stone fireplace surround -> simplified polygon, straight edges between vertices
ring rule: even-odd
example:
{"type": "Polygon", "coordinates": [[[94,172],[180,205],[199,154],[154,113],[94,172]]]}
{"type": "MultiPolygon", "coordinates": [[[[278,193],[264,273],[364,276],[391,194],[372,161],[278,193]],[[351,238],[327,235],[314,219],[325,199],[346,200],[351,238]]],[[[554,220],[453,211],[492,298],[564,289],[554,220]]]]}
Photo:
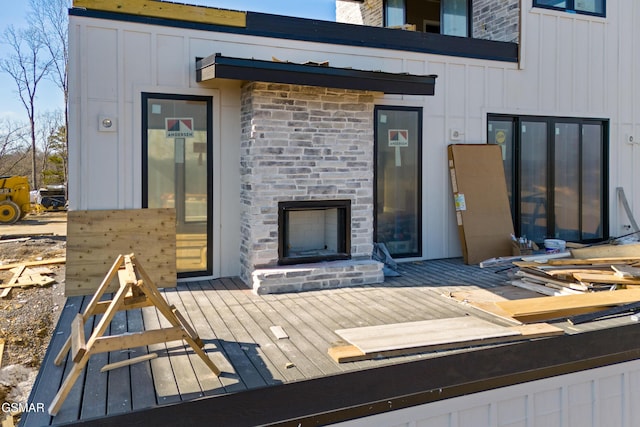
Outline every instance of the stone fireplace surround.
{"type": "Polygon", "coordinates": [[[241,278],[259,294],[287,292],[349,286],[360,284],[381,283],[384,279],[381,263],[371,259],[373,246],[373,125],[374,93],[369,92],[272,83],[250,82],[242,87],[241,124],[241,278]],[[351,199],[351,259],[291,265],[278,265],[278,203],[284,201],[334,200],[351,199]]]}

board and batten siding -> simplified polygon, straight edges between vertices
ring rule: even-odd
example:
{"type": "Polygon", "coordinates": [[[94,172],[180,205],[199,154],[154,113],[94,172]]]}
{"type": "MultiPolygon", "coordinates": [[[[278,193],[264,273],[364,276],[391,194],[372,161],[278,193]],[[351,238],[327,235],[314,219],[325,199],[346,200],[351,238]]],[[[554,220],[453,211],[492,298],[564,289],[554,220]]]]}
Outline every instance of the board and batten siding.
{"type": "Polygon", "coordinates": [[[521,2],[521,64],[330,44],[205,31],[76,16],[70,16],[70,203],[72,209],[113,209],[136,208],[141,206],[141,92],[210,95],[214,100],[214,230],[220,231],[216,236],[220,276],[239,273],[239,232],[240,82],[214,80],[203,84],[195,82],[195,60],[218,52],[228,56],[269,60],[273,57],[291,62],[328,61],[331,66],[419,74],[437,74],[435,96],[377,95],[374,104],[423,107],[423,197],[422,201],[423,259],[461,256],[448,173],[446,148],[449,143],[486,143],[486,121],[487,113],[610,118],[610,197],[611,235],[622,235],[628,221],[615,196],[615,187],[623,186],[633,210],[640,213],[640,188],[636,166],[640,160],[640,120],[637,116],[640,85],[633,80],[640,70],[639,31],[633,23],[640,22],[640,5],[632,0],[608,2],[607,19],[532,8],[529,0],[521,2]],[[116,118],[116,129],[111,132],[98,132],[98,117],[107,115],[116,118]],[[452,130],[459,131],[461,139],[452,140],[452,130]],[[628,143],[629,136],[635,136],[633,145],[628,143]]]}
{"type": "Polygon", "coordinates": [[[335,427],[560,427],[633,427],[640,425],[640,409],[637,404],[640,398],[640,362],[634,361],[550,378],[444,400],[335,424],[335,427]]]}

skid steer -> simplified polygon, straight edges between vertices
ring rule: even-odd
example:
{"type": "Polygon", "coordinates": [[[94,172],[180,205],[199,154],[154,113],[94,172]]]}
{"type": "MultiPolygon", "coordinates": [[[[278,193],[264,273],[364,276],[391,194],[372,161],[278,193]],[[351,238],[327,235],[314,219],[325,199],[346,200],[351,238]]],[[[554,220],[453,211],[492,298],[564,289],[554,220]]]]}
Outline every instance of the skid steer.
{"type": "Polygon", "coordinates": [[[27,177],[23,176],[5,176],[0,178],[0,224],[12,224],[23,218],[31,211],[30,194],[30,187],[27,177]]]}

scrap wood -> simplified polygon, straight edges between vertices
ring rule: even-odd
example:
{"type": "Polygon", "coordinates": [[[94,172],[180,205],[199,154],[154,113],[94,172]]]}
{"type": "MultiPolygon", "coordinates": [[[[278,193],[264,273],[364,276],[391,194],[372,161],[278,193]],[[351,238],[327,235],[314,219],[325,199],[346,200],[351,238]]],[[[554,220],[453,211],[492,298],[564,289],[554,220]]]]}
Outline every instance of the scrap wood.
{"type": "Polygon", "coordinates": [[[574,273],[573,275],[576,279],[582,283],[592,283],[628,285],[640,285],[640,279],[636,278],[625,278],[617,276],[612,272],[610,273],[604,273],[600,274],[594,273],[574,273]]]}
{"type": "Polygon", "coordinates": [[[27,241],[31,239],[31,237],[21,237],[23,238],[4,239],[0,239],[0,244],[6,243],[10,243],[21,242],[27,241]]]}
{"type": "Polygon", "coordinates": [[[604,317],[631,312],[635,313],[640,311],[640,302],[633,302],[635,303],[625,304],[617,306],[603,310],[596,311],[596,312],[579,315],[568,318],[567,320],[571,325],[576,325],[600,319],[604,317]]]}
{"type": "Polygon", "coordinates": [[[289,337],[285,330],[280,326],[274,325],[276,326],[270,326],[270,330],[274,335],[277,339],[288,339],[289,337]]]}
{"type": "Polygon", "coordinates": [[[560,313],[564,315],[569,312],[574,311],[580,311],[583,309],[595,309],[602,307],[617,305],[640,301],[640,290],[619,290],[608,292],[597,292],[585,293],[577,295],[567,295],[551,297],[544,297],[532,298],[510,301],[500,301],[495,304],[516,318],[539,315],[551,315],[560,313]]]}
{"type": "Polygon", "coordinates": [[[536,292],[508,285],[504,285],[485,289],[464,290],[451,292],[446,296],[454,299],[462,303],[467,304],[481,311],[507,321],[514,324],[520,325],[522,322],[511,317],[511,315],[497,306],[495,302],[529,298],[537,296],[536,292]]]}
{"type": "Polygon", "coordinates": [[[9,413],[6,413],[4,418],[3,418],[1,423],[1,427],[14,427],[15,425],[13,414],[9,413]]]}
{"type": "Polygon", "coordinates": [[[572,294],[581,293],[581,291],[574,290],[569,288],[562,287],[562,289],[555,288],[547,285],[529,281],[525,278],[519,280],[513,280],[509,282],[511,285],[534,291],[541,294],[549,296],[565,295],[572,294]]]}
{"type": "Polygon", "coordinates": [[[565,334],[563,330],[550,324],[542,323],[536,324],[513,326],[504,328],[515,333],[499,337],[470,339],[466,341],[445,342],[438,345],[427,345],[419,347],[400,348],[381,351],[365,352],[353,344],[330,347],[328,351],[329,356],[337,363],[342,363],[374,359],[376,358],[401,356],[434,351],[449,350],[453,350],[472,346],[500,344],[561,335],[565,334]]]}
{"type": "Polygon", "coordinates": [[[62,257],[58,258],[46,259],[42,260],[25,262],[5,264],[4,265],[0,264],[0,270],[9,270],[16,267],[24,266],[28,267],[29,266],[37,266],[59,264],[64,264],[66,261],[66,257],[62,257]]]}
{"type": "Polygon", "coordinates": [[[630,244],[602,244],[594,245],[582,248],[577,248],[571,249],[571,253],[574,258],[584,259],[608,257],[633,257],[637,258],[640,257],[640,243],[634,243],[630,244]]]}
{"type": "Polygon", "coordinates": [[[625,264],[632,265],[640,263],[640,257],[626,257],[606,257],[590,258],[580,259],[576,258],[558,259],[552,259],[547,261],[546,264],[551,265],[596,265],[619,264],[625,264]]]}
{"type": "Polygon", "coordinates": [[[4,288],[2,292],[0,294],[0,298],[4,298],[7,297],[10,292],[11,288],[17,283],[18,279],[26,267],[23,265],[18,268],[18,269],[13,275],[12,277],[7,284],[0,285],[0,288],[4,288]]]}
{"type": "Polygon", "coordinates": [[[627,265],[612,265],[611,267],[614,271],[616,276],[626,278],[640,278],[640,268],[627,265]]]}
{"type": "Polygon", "coordinates": [[[4,351],[5,341],[4,339],[0,338],[0,367],[2,367],[2,360],[4,351]]]}
{"type": "Polygon", "coordinates": [[[151,353],[120,361],[104,365],[100,370],[100,372],[104,372],[126,366],[129,366],[133,364],[139,363],[157,358],[159,354],[155,353],[151,353]]]}

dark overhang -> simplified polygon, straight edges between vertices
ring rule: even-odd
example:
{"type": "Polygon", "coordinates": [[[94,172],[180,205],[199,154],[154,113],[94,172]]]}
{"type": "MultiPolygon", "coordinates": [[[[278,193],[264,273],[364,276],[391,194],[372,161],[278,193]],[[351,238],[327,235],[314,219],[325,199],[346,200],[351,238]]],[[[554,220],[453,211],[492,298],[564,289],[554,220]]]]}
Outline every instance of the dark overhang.
{"type": "Polygon", "coordinates": [[[436,75],[415,75],[404,73],[393,73],[332,67],[325,63],[321,64],[302,64],[286,62],[226,57],[218,53],[197,61],[196,66],[196,78],[199,83],[216,78],[303,85],[358,90],[377,91],[390,94],[425,95],[434,95],[436,75]]]}

